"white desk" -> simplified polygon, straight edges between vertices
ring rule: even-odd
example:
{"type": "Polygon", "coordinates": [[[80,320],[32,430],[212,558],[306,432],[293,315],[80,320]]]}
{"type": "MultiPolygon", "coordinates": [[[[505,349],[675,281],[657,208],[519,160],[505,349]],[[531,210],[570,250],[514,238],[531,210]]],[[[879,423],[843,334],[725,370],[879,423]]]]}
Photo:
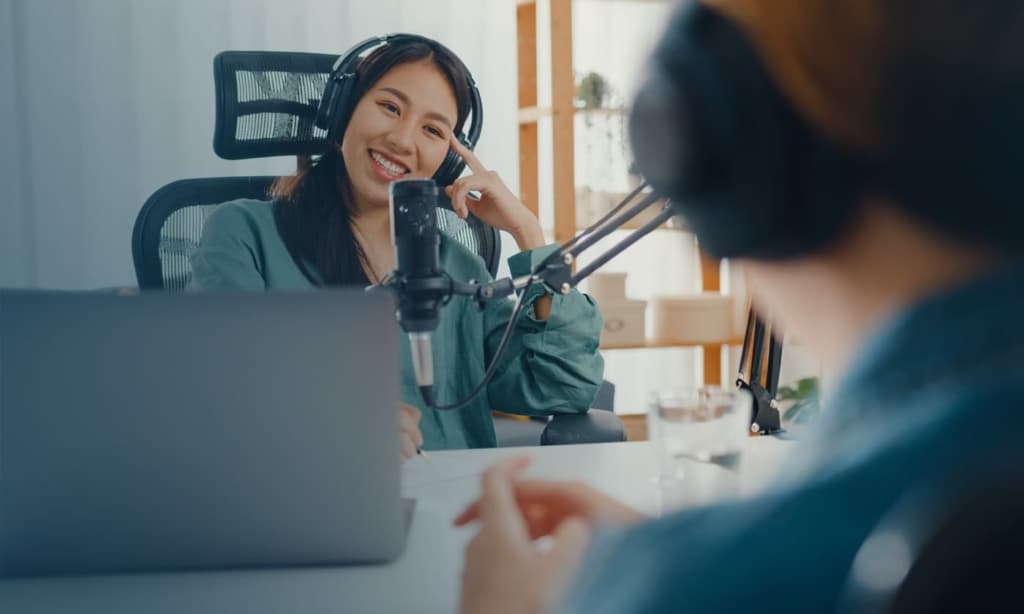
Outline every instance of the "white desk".
{"type": "MultiPolygon", "coordinates": [[[[405,554],[395,563],[387,566],[161,574],[9,580],[0,580],[0,612],[21,614],[61,612],[119,614],[123,612],[172,613],[238,612],[261,613],[351,612],[356,613],[448,613],[456,611],[464,546],[473,534],[473,528],[455,529],[450,521],[478,492],[480,473],[498,459],[513,453],[529,453],[535,460],[528,474],[551,479],[580,479],[649,513],[656,509],[656,494],[652,481],[655,466],[652,450],[646,443],[625,443],[442,452],[431,453],[428,461],[416,458],[405,464],[403,489],[405,496],[418,500],[405,554]]],[[[753,438],[743,458],[743,490],[755,491],[792,445],[772,438],[753,438]]]]}

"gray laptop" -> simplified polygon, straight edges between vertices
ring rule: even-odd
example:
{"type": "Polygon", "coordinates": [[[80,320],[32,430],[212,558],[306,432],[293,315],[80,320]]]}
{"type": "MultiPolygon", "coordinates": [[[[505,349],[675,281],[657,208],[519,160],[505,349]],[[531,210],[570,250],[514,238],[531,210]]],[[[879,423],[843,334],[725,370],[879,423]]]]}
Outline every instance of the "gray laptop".
{"type": "Polygon", "coordinates": [[[405,538],[397,431],[398,373],[393,301],[388,295],[354,290],[307,293],[146,294],[130,297],[88,293],[0,292],[0,574],[7,575],[367,563],[391,561],[403,550],[405,538]]]}

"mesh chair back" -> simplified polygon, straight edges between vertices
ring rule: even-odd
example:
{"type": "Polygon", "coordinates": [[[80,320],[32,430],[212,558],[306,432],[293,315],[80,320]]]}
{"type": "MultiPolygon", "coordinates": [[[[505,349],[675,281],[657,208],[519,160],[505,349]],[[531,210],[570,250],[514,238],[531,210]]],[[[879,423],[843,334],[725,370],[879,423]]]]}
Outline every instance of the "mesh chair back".
{"type": "MultiPolygon", "coordinates": [[[[147,289],[183,290],[188,283],[191,272],[191,256],[198,246],[205,221],[211,210],[220,203],[242,198],[265,200],[275,176],[255,177],[227,177],[180,180],[167,185],[156,192],[147,200],[137,218],[133,233],[133,257],[139,288],[147,289]]],[[[467,220],[461,220],[452,211],[438,207],[437,212],[439,229],[481,257],[492,277],[496,276],[500,253],[500,240],[496,230],[472,216],[467,220]]]]}
{"type": "Polygon", "coordinates": [[[214,58],[216,113],[214,150],[220,157],[233,160],[275,156],[319,156],[327,150],[326,133],[314,125],[320,100],[337,55],[325,54],[260,51],[224,51],[214,58]]]}

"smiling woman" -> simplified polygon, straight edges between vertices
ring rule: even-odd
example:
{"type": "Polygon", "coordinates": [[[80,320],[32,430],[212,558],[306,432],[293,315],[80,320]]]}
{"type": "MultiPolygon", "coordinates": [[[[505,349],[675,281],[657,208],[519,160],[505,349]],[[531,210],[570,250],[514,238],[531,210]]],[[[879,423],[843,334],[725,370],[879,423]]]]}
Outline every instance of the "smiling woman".
{"type": "MultiPolygon", "coordinates": [[[[445,190],[457,215],[464,218],[471,213],[489,225],[512,234],[522,252],[508,261],[512,275],[525,274],[554,248],[545,247],[538,220],[470,149],[476,137],[461,137],[469,115],[478,129],[481,109],[473,81],[463,63],[443,45],[418,35],[392,35],[360,59],[356,50],[339,60],[323,98],[318,125],[326,130],[332,147],[309,168],[275,183],[270,201],[236,201],[219,206],[208,219],[199,249],[193,255],[190,289],[292,290],[342,286],[363,286],[379,281],[396,267],[390,235],[389,184],[396,179],[433,177],[445,190]],[[464,162],[471,172],[458,178],[464,162]],[[481,195],[479,199],[467,198],[472,189],[481,195]]],[[[586,412],[601,380],[603,363],[597,350],[602,320],[592,300],[578,293],[555,297],[533,287],[524,298],[527,306],[486,394],[460,412],[441,412],[423,406],[414,381],[408,344],[401,343],[401,387],[405,406],[401,422],[403,455],[409,456],[419,444],[428,449],[494,446],[496,442],[490,410],[531,415],[586,412]]],[[[447,399],[465,398],[482,378],[512,312],[511,302],[496,301],[481,312],[466,296],[451,299],[433,336],[436,390],[447,399]]],[[[464,247],[442,235],[441,265],[450,276],[461,281],[489,279],[484,262],[464,247]]]]}

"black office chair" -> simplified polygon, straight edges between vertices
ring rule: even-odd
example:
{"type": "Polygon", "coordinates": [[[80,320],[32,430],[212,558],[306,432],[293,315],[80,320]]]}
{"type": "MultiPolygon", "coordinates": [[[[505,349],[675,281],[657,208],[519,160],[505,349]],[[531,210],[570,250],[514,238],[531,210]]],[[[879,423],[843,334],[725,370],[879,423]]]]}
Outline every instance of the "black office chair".
{"type": "MultiPolygon", "coordinates": [[[[226,51],[214,58],[214,80],[216,91],[216,118],[213,149],[221,158],[233,160],[294,155],[300,168],[310,163],[313,157],[324,153],[328,146],[324,131],[314,126],[319,101],[337,55],[263,51],[255,52],[226,51]]],[[[175,181],[157,190],[144,204],[135,222],[132,239],[133,257],[139,289],[182,291],[187,284],[191,273],[190,257],[199,244],[206,217],[219,203],[242,198],[265,200],[275,177],[268,176],[198,178],[175,181]]],[[[492,277],[496,276],[501,253],[499,232],[472,215],[462,221],[449,208],[439,207],[437,211],[439,229],[480,256],[492,277]]],[[[549,444],[624,440],[624,430],[613,414],[592,417],[582,416],[557,416],[545,425],[540,441],[549,444]],[[568,428],[571,438],[562,437],[568,428]]]]}
{"type": "Polygon", "coordinates": [[[863,544],[856,557],[839,603],[839,612],[883,612],[893,614],[921,612],[999,612],[1020,610],[1019,582],[1024,569],[1024,477],[1019,456],[1014,461],[989,466],[987,472],[971,477],[967,485],[951,479],[913,489],[887,513],[863,544]]]}

